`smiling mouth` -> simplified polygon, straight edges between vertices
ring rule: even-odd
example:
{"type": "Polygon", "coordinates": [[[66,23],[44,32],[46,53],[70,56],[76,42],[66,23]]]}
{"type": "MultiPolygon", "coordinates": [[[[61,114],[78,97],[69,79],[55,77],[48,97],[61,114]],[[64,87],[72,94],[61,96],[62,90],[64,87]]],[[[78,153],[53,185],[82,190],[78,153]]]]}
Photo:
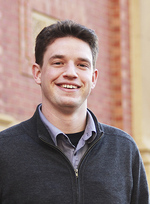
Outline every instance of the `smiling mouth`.
{"type": "Polygon", "coordinates": [[[80,88],[78,86],[74,85],[63,84],[62,86],[61,84],[61,87],[69,89],[75,89],[80,88]]]}

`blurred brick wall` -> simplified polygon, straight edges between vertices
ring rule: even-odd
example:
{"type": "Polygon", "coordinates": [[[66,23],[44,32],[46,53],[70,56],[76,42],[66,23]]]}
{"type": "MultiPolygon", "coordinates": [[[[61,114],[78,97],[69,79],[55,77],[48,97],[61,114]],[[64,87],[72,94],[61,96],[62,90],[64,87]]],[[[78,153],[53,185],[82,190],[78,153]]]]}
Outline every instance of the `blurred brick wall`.
{"type": "Polygon", "coordinates": [[[57,19],[71,19],[86,26],[95,30],[99,38],[99,44],[100,50],[97,65],[99,72],[99,79],[96,87],[89,97],[88,107],[93,110],[96,115],[101,122],[116,126],[123,129],[129,133],[131,133],[131,116],[130,93],[130,77],[129,54],[129,45],[128,6],[128,0],[76,0],[29,0],[12,0],[0,0],[0,113],[4,113],[12,116],[19,121],[30,117],[33,113],[37,104],[41,102],[40,87],[36,85],[29,73],[33,62],[32,39],[32,12],[35,11],[57,19]]]}

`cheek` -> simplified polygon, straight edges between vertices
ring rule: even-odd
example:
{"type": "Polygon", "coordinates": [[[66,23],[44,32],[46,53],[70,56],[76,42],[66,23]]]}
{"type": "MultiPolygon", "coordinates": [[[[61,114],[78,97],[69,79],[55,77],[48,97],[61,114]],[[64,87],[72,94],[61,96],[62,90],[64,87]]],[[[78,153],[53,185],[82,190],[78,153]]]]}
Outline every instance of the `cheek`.
{"type": "Polygon", "coordinates": [[[50,79],[51,80],[55,80],[61,76],[63,72],[61,72],[63,71],[59,69],[49,68],[46,73],[46,77],[50,79]]]}
{"type": "Polygon", "coordinates": [[[50,81],[54,78],[54,73],[51,71],[45,70],[47,71],[43,71],[41,75],[41,79],[43,83],[50,81]]]}
{"type": "Polygon", "coordinates": [[[91,84],[92,84],[92,75],[87,73],[88,74],[83,74],[82,78],[86,83],[91,84]]]}
{"type": "Polygon", "coordinates": [[[92,77],[88,75],[84,75],[82,78],[82,81],[84,85],[88,92],[89,91],[90,91],[93,85],[92,81],[92,77]]]}

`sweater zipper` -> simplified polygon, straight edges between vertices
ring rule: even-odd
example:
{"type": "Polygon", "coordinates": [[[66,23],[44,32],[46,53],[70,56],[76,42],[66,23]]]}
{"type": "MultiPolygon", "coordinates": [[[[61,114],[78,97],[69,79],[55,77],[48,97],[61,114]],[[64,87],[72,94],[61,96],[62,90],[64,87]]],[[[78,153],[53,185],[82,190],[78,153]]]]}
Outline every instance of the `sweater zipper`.
{"type": "MultiPolygon", "coordinates": [[[[102,131],[101,135],[98,140],[95,141],[86,152],[83,157],[82,157],[80,161],[77,169],[74,169],[76,179],[77,185],[77,201],[78,199],[77,204],[80,199],[79,196],[80,196],[79,193],[78,181],[79,173],[79,169],[80,165],[88,153],[95,145],[101,138],[103,134],[103,133],[102,131]]],[[[69,162],[72,167],[73,167],[71,162],[70,161],[65,155],[59,148],[52,145],[48,143],[44,140],[41,138],[40,138],[43,142],[50,146],[54,149],[61,153],[62,156],[69,162]]]]}
{"type": "Polygon", "coordinates": [[[60,149],[56,146],[52,145],[49,143],[48,143],[40,137],[40,140],[43,141],[43,142],[57,151],[61,153],[61,154],[71,165],[72,166],[71,162],[70,161],[60,149]]]}
{"type": "MultiPolygon", "coordinates": [[[[78,181],[78,169],[74,169],[71,162],[70,161],[60,149],[56,146],[52,145],[48,143],[40,137],[41,141],[42,141],[46,144],[54,149],[60,153],[61,153],[62,156],[67,160],[74,171],[76,180],[77,190],[77,200],[78,200],[79,194],[78,181]]],[[[78,203],[78,201],[76,202],[78,203]]]]}
{"type": "Polygon", "coordinates": [[[77,180],[78,179],[79,173],[79,169],[80,165],[88,153],[96,144],[101,138],[103,136],[103,132],[102,132],[98,140],[95,141],[86,152],[83,156],[80,161],[77,169],[74,169],[77,180]]]}
{"type": "Polygon", "coordinates": [[[76,178],[77,186],[77,200],[78,198],[77,203],[81,202],[80,201],[80,197],[79,186],[77,185],[79,185],[78,181],[79,175],[79,169],[82,162],[91,149],[94,147],[101,138],[103,134],[103,132],[102,132],[99,138],[97,138],[99,139],[95,141],[86,152],[83,157],[82,157],[80,161],[77,169],[74,169],[76,178]]]}
{"type": "MultiPolygon", "coordinates": [[[[71,162],[70,161],[60,149],[56,146],[52,145],[48,143],[40,137],[41,140],[49,146],[50,146],[57,151],[60,152],[63,157],[69,162],[72,167],[73,167],[71,162]]],[[[78,179],[78,169],[73,169],[75,173],[76,179],[78,179]]]]}
{"type": "MultiPolygon", "coordinates": [[[[74,169],[75,175],[77,179],[79,175],[79,167],[81,163],[88,153],[95,145],[101,138],[103,136],[103,132],[102,132],[98,140],[95,141],[86,152],[83,156],[80,161],[77,169],[74,169]]],[[[70,161],[61,150],[57,147],[55,147],[55,146],[48,143],[40,137],[41,140],[45,143],[50,146],[54,149],[55,149],[60,152],[63,156],[71,165],[72,167],[72,163],[70,161]]]]}
{"type": "Polygon", "coordinates": [[[78,178],[78,169],[74,169],[77,180],[78,178]]]}

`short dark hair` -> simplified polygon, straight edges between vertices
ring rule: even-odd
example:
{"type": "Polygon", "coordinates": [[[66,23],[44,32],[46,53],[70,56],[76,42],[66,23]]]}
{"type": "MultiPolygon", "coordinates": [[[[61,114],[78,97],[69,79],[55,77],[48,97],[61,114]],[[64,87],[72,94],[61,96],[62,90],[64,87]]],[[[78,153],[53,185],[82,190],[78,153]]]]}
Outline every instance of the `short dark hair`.
{"type": "Polygon", "coordinates": [[[46,27],[39,33],[36,39],[35,52],[35,57],[36,63],[40,65],[42,68],[43,62],[43,58],[48,46],[54,42],[57,38],[67,37],[69,36],[77,38],[82,40],[87,43],[90,46],[92,54],[93,60],[93,67],[95,68],[97,56],[98,54],[98,40],[97,36],[93,30],[88,28],[84,26],[74,22],[70,20],[66,20],[64,21],[59,21],[56,23],[46,27]]]}

